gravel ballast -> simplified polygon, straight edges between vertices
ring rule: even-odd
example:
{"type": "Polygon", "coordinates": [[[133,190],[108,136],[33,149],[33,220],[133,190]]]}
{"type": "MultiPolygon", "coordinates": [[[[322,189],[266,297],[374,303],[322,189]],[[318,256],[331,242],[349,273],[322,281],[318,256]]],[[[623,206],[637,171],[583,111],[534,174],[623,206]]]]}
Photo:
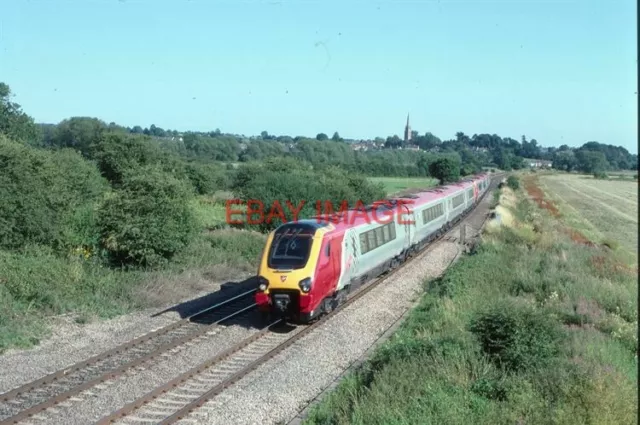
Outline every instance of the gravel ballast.
{"type": "MultiPolygon", "coordinates": [[[[51,317],[51,335],[34,348],[23,350],[11,349],[0,355],[0,394],[87,359],[153,331],[180,320],[180,315],[175,311],[169,311],[156,316],[157,313],[173,306],[167,305],[160,309],[155,308],[121,316],[113,319],[85,324],[76,323],[68,317],[51,317]]],[[[193,299],[206,296],[221,289],[221,283],[209,283],[207,291],[197,294],[193,299]]]]}
{"type": "Polygon", "coordinates": [[[416,298],[424,279],[436,277],[443,272],[459,252],[459,246],[452,242],[443,242],[429,252],[404,267],[369,293],[331,318],[318,329],[258,368],[235,385],[210,401],[179,424],[271,424],[290,420],[338,376],[363,354],[393,322],[404,313],[416,298]]]}
{"type": "MultiPolygon", "coordinates": [[[[441,275],[451,263],[460,257],[462,247],[458,242],[461,226],[457,226],[436,246],[388,278],[369,293],[329,319],[318,329],[258,368],[224,392],[206,403],[188,417],[178,423],[182,425],[192,424],[278,424],[299,422],[298,414],[324,390],[340,378],[351,365],[362,359],[363,354],[397,321],[418,298],[424,281],[441,275]],[[447,241],[451,235],[454,241],[447,241]]],[[[477,236],[483,225],[490,199],[486,196],[477,209],[463,222],[466,227],[466,238],[471,239],[477,236]]]]}

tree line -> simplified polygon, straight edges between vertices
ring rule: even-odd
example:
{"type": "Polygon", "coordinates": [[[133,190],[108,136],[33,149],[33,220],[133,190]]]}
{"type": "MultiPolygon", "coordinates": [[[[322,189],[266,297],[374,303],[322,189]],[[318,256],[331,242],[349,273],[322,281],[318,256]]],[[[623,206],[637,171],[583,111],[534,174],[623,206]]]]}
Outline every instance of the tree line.
{"type": "MultiPolygon", "coordinates": [[[[180,132],[162,129],[156,126],[127,128],[92,117],[72,117],[54,125],[39,125],[13,101],[8,85],[0,83],[0,198],[0,249],[19,250],[33,244],[46,245],[62,253],[80,247],[92,251],[108,265],[160,266],[198,238],[199,230],[190,204],[194,197],[227,190],[244,199],[263,199],[265,204],[275,200],[317,199],[332,200],[338,204],[344,200],[369,202],[384,197],[383,187],[371,183],[365,176],[433,176],[445,183],[479,171],[484,165],[508,170],[524,167],[523,156],[534,157],[538,142],[482,134],[470,137],[458,132],[455,139],[443,141],[432,135],[416,136],[414,140],[428,150],[410,151],[396,146],[393,136],[388,149],[361,152],[353,150],[336,132],[331,138],[321,132],[314,138],[269,135],[266,131],[254,139],[220,132],[180,132]]],[[[637,167],[637,159],[622,148],[590,142],[577,149],[561,147],[551,153],[554,166],[569,171],[637,167]]],[[[280,224],[272,223],[259,228],[264,232],[280,224]]]]}

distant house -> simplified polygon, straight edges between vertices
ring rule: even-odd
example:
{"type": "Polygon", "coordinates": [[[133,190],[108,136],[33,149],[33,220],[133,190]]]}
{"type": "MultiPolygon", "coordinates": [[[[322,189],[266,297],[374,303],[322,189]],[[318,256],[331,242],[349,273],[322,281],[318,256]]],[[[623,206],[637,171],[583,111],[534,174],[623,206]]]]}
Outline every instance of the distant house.
{"type": "Polygon", "coordinates": [[[362,151],[360,150],[366,151],[369,149],[369,145],[366,143],[354,143],[350,145],[352,149],[358,151],[362,151]]]}
{"type": "Polygon", "coordinates": [[[525,159],[525,164],[526,164],[531,168],[551,168],[552,166],[552,162],[547,160],[531,159],[525,159]]]}

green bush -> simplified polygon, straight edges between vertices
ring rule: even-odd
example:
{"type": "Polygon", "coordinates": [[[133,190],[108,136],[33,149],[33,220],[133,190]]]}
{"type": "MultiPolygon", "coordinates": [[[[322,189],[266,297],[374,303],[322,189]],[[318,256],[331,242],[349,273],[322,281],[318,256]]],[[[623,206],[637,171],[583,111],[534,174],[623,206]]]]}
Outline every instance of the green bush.
{"type": "Polygon", "coordinates": [[[112,260],[118,263],[154,266],[164,262],[188,245],[197,230],[197,221],[189,204],[193,192],[186,182],[179,180],[157,168],[142,168],[137,173],[128,175],[118,190],[103,203],[98,215],[98,223],[101,233],[101,242],[112,260]]]}
{"type": "Polygon", "coordinates": [[[429,164],[429,175],[439,180],[441,185],[442,184],[458,181],[460,177],[461,167],[461,163],[459,157],[451,155],[439,158],[429,164]]]}
{"type": "Polygon", "coordinates": [[[51,144],[58,147],[68,147],[78,151],[85,155],[89,154],[94,145],[100,141],[106,132],[108,128],[106,123],[96,118],[86,117],[71,117],[60,122],[55,128],[51,144]]]}
{"type": "Polygon", "coordinates": [[[91,221],[77,221],[78,210],[89,210],[99,199],[108,186],[94,165],[75,152],[65,149],[58,151],[48,151],[24,146],[0,136],[0,227],[0,246],[13,249],[33,243],[60,248],[64,248],[77,243],[86,243],[77,234],[90,234],[95,230],[91,221]]]}
{"type": "MultiPolygon", "coordinates": [[[[336,167],[329,167],[321,171],[314,170],[308,163],[291,158],[267,159],[264,163],[249,163],[240,167],[234,177],[231,189],[244,202],[255,201],[251,209],[262,209],[263,215],[253,214],[244,220],[240,214],[231,216],[232,220],[243,221],[240,225],[265,231],[272,229],[282,224],[282,219],[274,215],[278,212],[277,205],[281,206],[286,222],[295,219],[292,209],[300,209],[296,219],[308,218],[317,214],[317,201],[322,202],[322,215],[325,211],[325,201],[332,201],[334,211],[339,211],[342,201],[347,201],[349,207],[354,208],[360,200],[364,205],[383,198],[385,194],[382,185],[372,183],[362,176],[346,172],[336,167]],[[273,212],[272,219],[268,221],[270,212],[273,212]]],[[[232,206],[234,210],[247,211],[247,204],[232,206]]]]}
{"type": "Polygon", "coordinates": [[[486,310],[478,314],[471,322],[469,330],[476,335],[485,353],[501,368],[514,371],[527,370],[544,365],[548,360],[559,353],[562,334],[557,321],[552,318],[546,313],[529,306],[518,305],[512,302],[498,302],[486,310]]]}
{"type": "Polygon", "coordinates": [[[91,257],[87,258],[81,255],[64,257],[50,247],[30,245],[17,252],[0,251],[0,332],[0,353],[4,349],[13,346],[27,347],[36,343],[46,332],[46,317],[52,314],[73,313],[80,322],[92,316],[109,317],[127,312],[139,306],[133,297],[131,290],[140,280],[140,273],[125,272],[97,266],[91,257]]]}
{"type": "Polygon", "coordinates": [[[608,179],[608,175],[604,172],[600,171],[593,173],[594,178],[599,179],[608,179]]]}
{"type": "Polygon", "coordinates": [[[518,178],[515,176],[512,175],[507,178],[507,185],[514,191],[519,189],[520,185],[518,178]]]}
{"type": "Polygon", "coordinates": [[[163,150],[153,143],[151,139],[145,136],[134,136],[117,133],[109,133],[104,136],[103,140],[93,148],[92,155],[96,160],[99,168],[103,175],[116,187],[122,183],[128,173],[137,173],[140,168],[154,166],[180,179],[185,179],[187,175],[184,162],[178,156],[163,150]]]}
{"type": "Polygon", "coordinates": [[[228,187],[227,174],[225,169],[215,164],[205,163],[189,163],[186,167],[186,172],[189,179],[194,187],[196,193],[203,195],[212,194],[218,190],[223,190],[228,187]]]}

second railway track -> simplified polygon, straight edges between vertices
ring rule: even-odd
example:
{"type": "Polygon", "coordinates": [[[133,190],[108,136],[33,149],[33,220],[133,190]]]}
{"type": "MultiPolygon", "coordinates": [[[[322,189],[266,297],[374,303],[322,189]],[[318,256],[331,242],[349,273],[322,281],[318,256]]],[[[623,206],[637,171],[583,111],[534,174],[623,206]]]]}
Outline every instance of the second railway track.
{"type": "Polygon", "coordinates": [[[0,395],[0,425],[16,424],[102,383],[117,377],[176,348],[206,336],[217,329],[221,323],[239,320],[255,308],[254,298],[255,288],[241,293],[167,326],[139,337],[105,352],[9,391],[0,395]]]}

